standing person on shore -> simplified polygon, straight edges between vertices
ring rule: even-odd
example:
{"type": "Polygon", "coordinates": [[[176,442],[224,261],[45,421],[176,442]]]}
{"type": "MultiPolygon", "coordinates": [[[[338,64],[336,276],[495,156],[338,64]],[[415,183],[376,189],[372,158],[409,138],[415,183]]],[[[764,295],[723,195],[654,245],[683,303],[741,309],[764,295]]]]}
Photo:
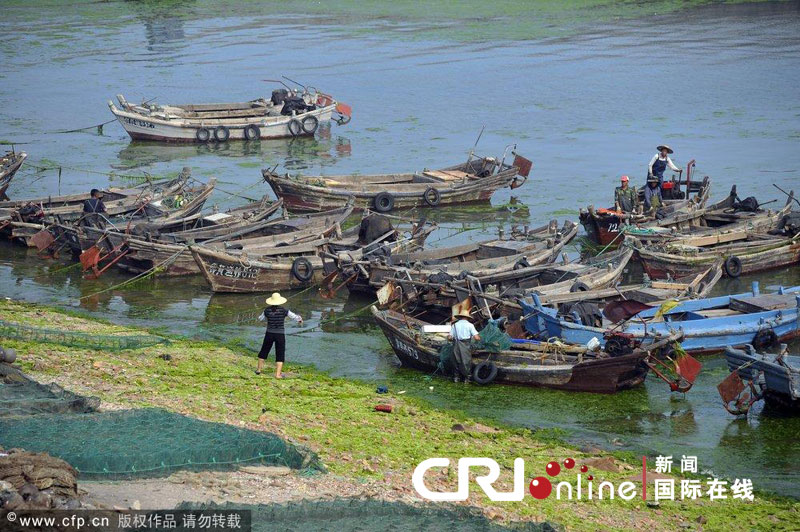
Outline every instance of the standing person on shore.
{"type": "Polygon", "coordinates": [[[301,326],[303,322],[302,317],[283,307],[288,300],[276,292],[265,301],[267,306],[258,318],[262,322],[266,322],[266,330],[261,349],[259,353],[256,374],[261,374],[264,362],[267,358],[274,343],[276,356],[276,369],[275,378],[282,379],[282,369],[285,358],[285,338],[284,321],[288,317],[296,321],[301,326]]]}
{"type": "Polygon", "coordinates": [[[471,340],[480,341],[480,336],[471,321],[471,317],[465,310],[455,316],[460,319],[452,325],[449,337],[453,342],[453,350],[454,364],[456,368],[454,378],[454,382],[460,382],[463,377],[464,383],[469,383],[472,370],[471,340]]]}
{"type": "Polygon", "coordinates": [[[683,171],[673,163],[669,156],[673,151],[668,145],[660,145],[656,147],[658,151],[652,158],[648,166],[648,179],[651,177],[657,177],[659,189],[663,183],[663,174],[667,167],[676,172],[681,173],[683,171]]]}

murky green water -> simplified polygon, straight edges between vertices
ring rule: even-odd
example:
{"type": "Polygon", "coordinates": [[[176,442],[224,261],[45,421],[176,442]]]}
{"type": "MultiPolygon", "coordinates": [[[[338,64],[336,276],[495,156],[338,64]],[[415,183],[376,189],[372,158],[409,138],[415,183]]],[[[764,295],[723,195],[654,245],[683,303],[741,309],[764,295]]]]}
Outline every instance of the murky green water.
{"type": "MultiPolygon", "coordinates": [[[[267,192],[258,170],[267,165],[311,173],[383,172],[441,166],[464,160],[483,124],[487,126],[477,151],[498,156],[509,142],[535,161],[533,179],[514,193],[522,205],[509,206],[511,191],[499,191],[490,207],[439,210],[429,214],[443,226],[430,239],[437,247],[495,234],[499,226],[514,223],[542,224],[554,217],[576,217],[580,205],[609,203],[617,177],[624,173],[641,183],[656,143],[671,143],[680,166],[696,157],[699,175],[711,175],[718,198],[737,182],[741,196],[756,195],[761,202],[782,197],[770,184],[799,189],[800,139],[800,13],[797,3],[677,8],[686,2],[627,3],[586,8],[587,3],[476,2],[456,7],[419,8],[416,3],[336,2],[319,4],[250,2],[231,7],[207,1],[84,3],[33,7],[24,2],[5,2],[0,41],[4,67],[0,72],[0,140],[18,142],[31,156],[9,191],[12,197],[79,191],[148,174],[169,176],[190,165],[198,178],[219,177],[221,190],[212,199],[223,208],[242,201],[227,193],[256,198],[267,192]],[[314,139],[207,146],[168,146],[132,142],[115,122],[102,132],[56,133],[110,120],[105,102],[121,92],[131,101],[157,97],[162,103],[249,99],[270,93],[266,80],[282,74],[325,89],[354,106],[354,120],[345,127],[323,128],[314,139]]],[[[468,388],[397,369],[386,341],[362,311],[368,300],[319,300],[313,291],[293,295],[289,305],[313,326],[326,319],[322,328],[291,338],[289,360],[313,364],[334,374],[377,381],[430,398],[435,404],[530,427],[557,427],[574,440],[639,451],[699,455],[700,465],[720,475],[752,477],[756,486],[798,496],[800,421],[757,411],[747,420],[734,420],[720,405],[715,386],[726,375],[722,358],[706,358],[698,383],[687,396],[669,394],[665,385],[652,377],[643,388],[608,397],[504,387],[468,388]]],[[[0,247],[0,295],[73,307],[123,323],[165,327],[171,331],[258,345],[260,329],[254,321],[264,297],[210,295],[201,279],[163,279],[93,295],[126,279],[113,271],[94,281],[83,280],[67,263],[41,261],[30,251],[4,245],[0,247]]],[[[800,273],[795,269],[760,275],[762,283],[800,284],[800,273]]],[[[719,285],[717,292],[746,290],[751,279],[719,285]]]]}

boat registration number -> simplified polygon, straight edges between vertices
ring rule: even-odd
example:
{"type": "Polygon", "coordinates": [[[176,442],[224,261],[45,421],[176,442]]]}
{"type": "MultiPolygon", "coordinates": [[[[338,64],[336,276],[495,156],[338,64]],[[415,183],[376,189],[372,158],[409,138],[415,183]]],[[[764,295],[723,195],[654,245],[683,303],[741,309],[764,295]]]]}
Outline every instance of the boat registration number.
{"type": "Polygon", "coordinates": [[[395,338],[394,339],[394,344],[396,350],[409,356],[419,361],[419,354],[417,350],[413,347],[402,342],[395,338]]]}
{"type": "Polygon", "coordinates": [[[155,128],[155,125],[149,122],[142,120],[127,117],[123,117],[123,119],[126,123],[140,127],[147,128],[155,128]]]}
{"type": "Polygon", "coordinates": [[[242,279],[255,279],[258,273],[257,269],[252,267],[238,266],[232,266],[216,263],[212,263],[208,269],[208,272],[212,275],[231,278],[242,279]]]}
{"type": "Polygon", "coordinates": [[[608,229],[606,229],[610,232],[617,232],[619,229],[619,224],[618,222],[608,223],[608,229]]]}

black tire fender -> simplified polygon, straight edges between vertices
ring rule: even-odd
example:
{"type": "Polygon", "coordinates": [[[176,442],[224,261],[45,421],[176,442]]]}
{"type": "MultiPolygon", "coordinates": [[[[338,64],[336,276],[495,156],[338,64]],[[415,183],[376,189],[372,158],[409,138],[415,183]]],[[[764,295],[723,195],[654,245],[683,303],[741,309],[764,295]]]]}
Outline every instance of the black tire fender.
{"type": "Polygon", "coordinates": [[[725,273],[732,278],[737,278],[741,275],[742,271],[742,264],[740,259],[736,255],[731,255],[725,259],[724,266],[725,273]]]}
{"type": "Polygon", "coordinates": [[[379,192],[375,197],[373,201],[375,210],[380,213],[386,213],[390,211],[394,208],[394,197],[391,193],[387,192],[379,192]]]}
{"type": "Polygon", "coordinates": [[[252,140],[256,140],[260,139],[260,128],[254,124],[250,124],[245,127],[243,131],[244,136],[245,140],[251,141],[252,140]]]}
{"type": "Polygon", "coordinates": [[[303,257],[298,257],[294,259],[291,268],[291,273],[299,282],[307,282],[312,279],[314,272],[313,266],[307,258],[303,257]]]}
{"type": "Polygon", "coordinates": [[[589,291],[589,287],[584,283],[581,281],[576,281],[570,288],[570,292],[578,292],[589,291]]]}
{"type": "Polygon", "coordinates": [[[197,141],[201,143],[205,143],[209,141],[211,137],[210,131],[206,128],[199,128],[196,132],[195,137],[197,141]]]}
{"type": "Polygon", "coordinates": [[[225,126],[221,125],[214,128],[214,139],[218,142],[225,142],[229,139],[230,135],[230,130],[225,126]]]}
{"type": "Polygon", "coordinates": [[[318,118],[312,115],[307,117],[303,118],[302,123],[302,129],[304,133],[309,134],[313,134],[317,130],[319,123],[318,118]]]}
{"type": "Polygon", "coordinates": [[[774,346],[778,343],[778,339],[777,335],[773,329],[762,329],[756,333],[752,341],[753,346],[758,352],[766,348],[774,346]]]}
{"type": "Polygon", "coordinates": [[[291,135],[295,137],[301,134],[303,130],[302,123],[298,120],[293,118],[289,121],[288,125],[288,129],[291,135]]]}
{"type": "Polygon", "coordinates": [[[495,380],[498,373],[498,369],[495,363],[487,360],[478,364],[474,367],[472,372],[473,380],[476,384],[483,385],[489,384],[495,380]]]}
{"type": "Polygon", "coordinates": [[[431,207],[435,207],[439,205],[441,201],[441,194],[438,189],[432,187],[428,187],[423,194],[423,198],[426,204],[431,207]]]}

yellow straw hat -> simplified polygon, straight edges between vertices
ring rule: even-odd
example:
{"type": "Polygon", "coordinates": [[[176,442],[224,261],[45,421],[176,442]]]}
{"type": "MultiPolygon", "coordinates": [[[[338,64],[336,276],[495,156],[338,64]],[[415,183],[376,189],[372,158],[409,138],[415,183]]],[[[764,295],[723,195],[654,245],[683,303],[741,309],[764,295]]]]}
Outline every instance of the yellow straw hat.
{"type": "Polygon", "coordinates": [[[279,294],[278,292],[274,292],[269,298],[265,300],[266,304],[274,306],[282,305],[287,302],[287,299],[279,294]]]}
{"type": "Polygon", "coordinates": [[[667,154],[672,154],[674,153],[672,149],[667,145],[659,145],[658,147],[657,145],[657,150],[660,151],[664,149],[669,153],[667,154]]]}

